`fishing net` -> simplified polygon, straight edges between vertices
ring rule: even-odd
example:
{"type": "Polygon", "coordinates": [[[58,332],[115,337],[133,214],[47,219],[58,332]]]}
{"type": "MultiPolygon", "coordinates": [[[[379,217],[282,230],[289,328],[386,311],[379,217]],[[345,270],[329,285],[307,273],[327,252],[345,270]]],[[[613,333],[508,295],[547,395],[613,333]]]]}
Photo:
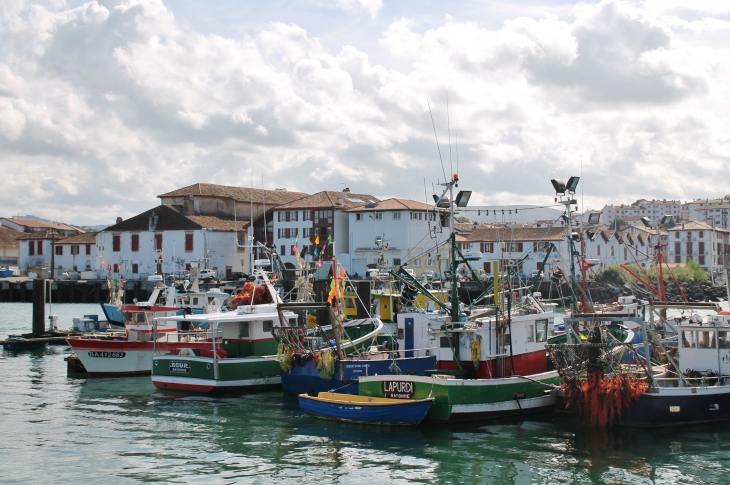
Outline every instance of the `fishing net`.
{"type": "Polygon", "coordinates": [[[321,378],[328,381],[332,379],[334,375],[335,367],[335,357],[331,351],[322,350],[323,351],[315,355],[315,364],[318,372],[321,378]]]}
{"type": "Polygon", "coordinates": [[[273,299],[266,285],[255,286],[254,282],[246,282],[241,291],[230,300],[229,305],[230,309],[235,309],[239,306],[244,305],[255,305],[272,303],[273,299]]]}
{"type": "Polygon", "coordinates": [[[573,344],[547,344],[546,349],[555,368],[562,379],[566,408],[575,410],[576,414],[585,424],[603,427],[620,418],[624,410],[648,389],[647,369],[643,366],[643,359],[630,344],[619,342],[610,336],[606,328],[600,325],[594,325],[589,331],[587,337],[581,337],[581,342],[573,344]]]}

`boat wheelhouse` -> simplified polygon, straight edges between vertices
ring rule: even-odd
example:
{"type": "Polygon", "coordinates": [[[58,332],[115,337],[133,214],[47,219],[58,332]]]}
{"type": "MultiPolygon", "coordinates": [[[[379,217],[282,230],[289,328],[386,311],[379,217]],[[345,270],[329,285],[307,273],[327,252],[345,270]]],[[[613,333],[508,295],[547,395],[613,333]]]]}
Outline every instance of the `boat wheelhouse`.
{"type": "MultiPolygon", "coordinates": [[[[281,325],[275,304],[260,305],[242,306],[231,312],[187,316],[186,321],[191,321],[199,327],[208,328],[212,337],[203,348],[183,348],[164,353],[159,353],[153,357],[152,381],[156,388],[197,393],[238,392],[277,388],[281,386],[281,368],[276,358],[278,344],[272,334],[272,329],[281,325]]],[[[296,326],[298,318],[296,314],[288,312],[282,315],[288,325],[296,326]]],[[[180,321],[180,316],[157,319],[157,325],[163,325],[180,321]]]]}
{"type": "Polygon", "coordinates": [[[66,339],[90,376],[121,376],[150,374],[152,366],[152,356],[156,350],[171,351],[176,348],[205,346],[206,333],[197,329],[190,321],[183,318],[177,321],[167,321],[164,325],[154,326],[155,318],[169,317],[178,313],[180,308],[155,306],[145,307],[132,305],[121,307],[120,311],[125,330],[101,333],[85,337],[74,337],[66,339]]]}

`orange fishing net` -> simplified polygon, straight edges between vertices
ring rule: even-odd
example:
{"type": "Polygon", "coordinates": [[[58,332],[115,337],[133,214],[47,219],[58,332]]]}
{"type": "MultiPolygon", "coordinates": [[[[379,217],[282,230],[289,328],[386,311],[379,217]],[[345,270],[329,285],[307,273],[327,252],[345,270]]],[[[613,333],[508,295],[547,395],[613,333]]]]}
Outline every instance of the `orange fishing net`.
{"type": "Polygon", "coordinates": [[[243,288],[231,301],[229,305],[232,309],[234,309],[242,305],[254,305],[270,303],[273,301],[272,297],[266,285],[255,286],[253,282],[246,282],[243,287],[243,288]]]}
{"type": "Polygon", "coordinates": [[[648,388],[647,382],[643,379],[621,374],[616,374],[606,377],[599,371],[591,373],[585,380],[574,379],[567,381],[561,386],[565,393],[566,408],[574,407],[579,418],[586,424],[594,426],[604,427],[621,417],[623,410],[640,397],[648,388]]]}

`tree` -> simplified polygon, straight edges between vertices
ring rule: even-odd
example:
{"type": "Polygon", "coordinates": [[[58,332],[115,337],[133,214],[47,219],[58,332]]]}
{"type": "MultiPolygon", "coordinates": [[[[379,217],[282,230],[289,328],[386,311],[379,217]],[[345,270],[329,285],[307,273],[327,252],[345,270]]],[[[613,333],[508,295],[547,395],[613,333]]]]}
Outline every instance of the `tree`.
{"type": "Polygon", "coordinates": [[[455,218],[455,221],[461,223],[469,223],[470,221],[467,217],[461,216],[455,218]]]}

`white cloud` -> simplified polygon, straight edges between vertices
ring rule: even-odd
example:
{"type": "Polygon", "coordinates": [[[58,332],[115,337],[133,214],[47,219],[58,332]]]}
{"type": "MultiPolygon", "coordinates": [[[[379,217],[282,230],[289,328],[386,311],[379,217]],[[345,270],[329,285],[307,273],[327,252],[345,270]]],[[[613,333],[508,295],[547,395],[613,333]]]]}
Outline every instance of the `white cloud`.
{"type": "Polygon", "coordinates": [[[367,11],[374,19],[383,6],[382,0],[333,0],[335,4],[347,11],[354,11],[354,12],[362,10],[367,11]]]}
{"type": "MultiPolygon", "coordinates": [[[[431,104],[446,172],[457,165],[456,136],[462,185],[469,185],[480,203],[549,202],[549,178],[576,174],[583,156],[585,198],[593,203],[626,202],[642,197],[680,198],[725,195],[724,170],[729,164],[730,59],[724,42],[703,42],[682,33],[724,30],[723,12],[708,4],[699,17],[647,4],[615,1],[576,5],[571,16],[514,16],[497,29],[447,16],[439,25],[424,30],[418,18],[393,18],[381,32],[380,45],[394,56],[388,68],[373,62],[368,52],[349,44],[330,49],[299,25],[273,22],[239,37],[204,34],[178,22],[159,0],[119,0],[100,3],[93,1],[72,9],[60,4],[14,4],[1,12],[0,37],[0,170],[6,175],[0,205],[11,213],[61,214],[69,222],[112,222],[116,215],[127,217],[157,204],[156,195],[195,182],[249,185],[252,167],[258,179],[263,172],[268,185],[311,192],[337,188],[342,181],[358,192],[423,199],[423,177],[429,184],[443,178],[427,102],[431,104]],[[453,142],[449,155],[447,120],[453,142]],[[450,117],[446,118],[447,91],[450,117]]],[[[381,2],[365,3],[371,15],[383,13],[381,2]]]]}

